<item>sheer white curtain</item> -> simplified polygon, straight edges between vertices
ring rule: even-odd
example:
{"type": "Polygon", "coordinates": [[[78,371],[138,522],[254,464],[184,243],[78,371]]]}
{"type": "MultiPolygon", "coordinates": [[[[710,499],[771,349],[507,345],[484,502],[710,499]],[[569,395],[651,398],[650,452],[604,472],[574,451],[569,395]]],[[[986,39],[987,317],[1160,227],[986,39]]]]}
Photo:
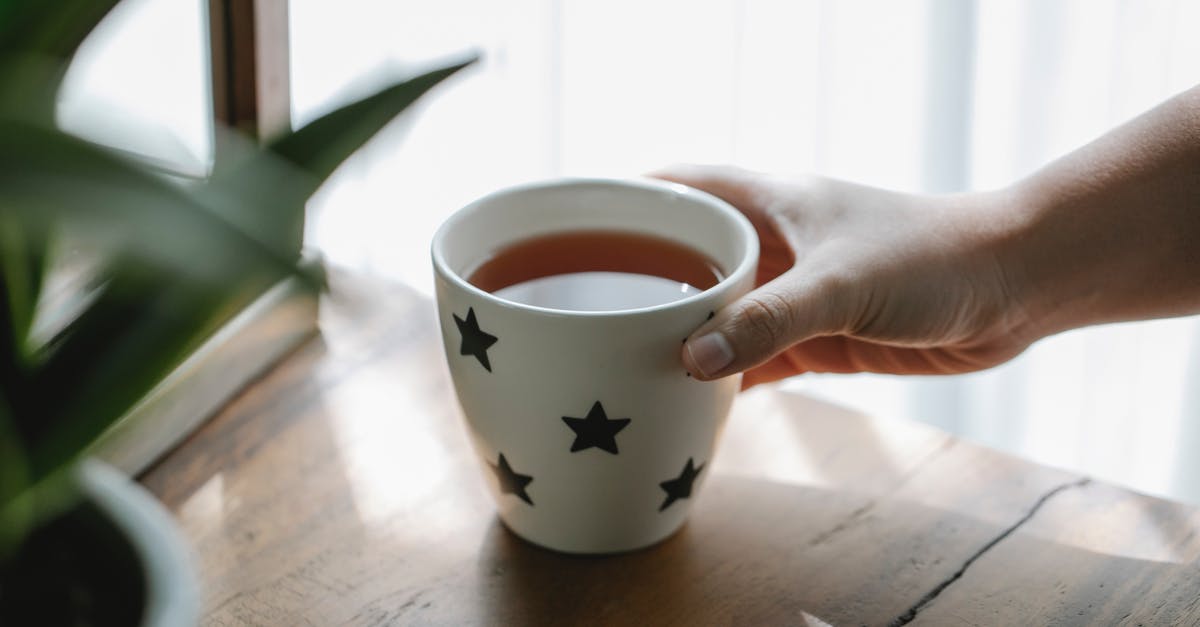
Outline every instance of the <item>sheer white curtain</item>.
{"type": "MultiPolygon", "coordinates": [[[[677,161],[730,163],[782,173],[819,173],[886,187],[938,192],[1003,186],[1200,80],[1200,0],[447,0],[291,0],[294,117],[306,121],[389,75],[402,75],[464,50],[478,49],[484,60],[351,160],[313,202],[308,238],[335,262],[430,289],[427,242],[440,220],[467,201],[502,185],[559,175],[635,175],[677,161]]],[[[1200,501],[1200,324],[1196,317],[1080,330],[1045,340],[1006,366],[962,377],[803,376],[786,385],[883,416],[923,420],[993,446],[1175,498],[1200,501]]],[[[89,137],[201,168],[210,156],[202,0],[126,0],[87,44],[67,79],[59,120],[89,137]],[[151,126],[171,133],[130,133],[151,126]]]]}

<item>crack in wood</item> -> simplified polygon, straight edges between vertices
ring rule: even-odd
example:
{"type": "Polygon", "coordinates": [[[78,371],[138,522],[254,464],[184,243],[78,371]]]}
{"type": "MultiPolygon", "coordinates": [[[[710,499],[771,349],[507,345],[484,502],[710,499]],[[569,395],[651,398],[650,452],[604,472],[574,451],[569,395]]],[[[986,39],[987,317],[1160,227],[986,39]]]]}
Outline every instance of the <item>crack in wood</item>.
{"type": "MultiPolygon", "coordinates": [[[[808,543],[808,547],[814,547],[826,542],[834,536],[849,528],[861,517],[876,507],[879,499],[872,499],[853,511],[841,521],[832,527],[818,534],[808,543]]],[[[928,453],[908,470],[893,484],[889,487],[888,492],[893,493],[908,483],[914,476],[949,449],[959,440],[948,437],[937,447],[928,453]]]]}
{"type": "Polygon", "coordinates": [[[1030,520],[1049,500],[1065,490],[1086,486],[1092,481],[1087,478],[1084,478],[1057,486],[1039,497],[1026,514],[986,544],[966,560],[959,569],[928,592],[915,604],[902,614],[898,616],[888,623],[888,627],[900,627],[910,623],[931,603],[945,590],[964,575],[966,571],[972,564],[1030,520]]]}
{"type": "Polygon", "coordinates": [[[834,536],[845,530],[855,523],[860,517],[868,512],[876,506],[877,501],[872,500],[853,511],[843,520],[831,528],[815,536],[809,543],[809,547],[814,547],[824,543],[834,536]]]}

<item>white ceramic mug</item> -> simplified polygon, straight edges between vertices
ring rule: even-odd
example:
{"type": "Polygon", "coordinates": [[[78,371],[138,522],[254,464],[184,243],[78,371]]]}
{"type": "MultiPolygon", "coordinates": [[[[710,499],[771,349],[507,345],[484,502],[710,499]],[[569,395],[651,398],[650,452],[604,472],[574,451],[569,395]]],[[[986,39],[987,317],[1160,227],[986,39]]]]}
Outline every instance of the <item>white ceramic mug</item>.
{"type": "Polygon", "coordinates": [[[714,312],[752,289],[758,257],[758,239],[749,221],[724,201],[694,189],[664,182],[579,179],[530,184],[495,192],[463,208],[442,224],[432,243],[439,320],[450,371],[473,443],[501,519],[514,533],[536,544],[568,553],[612,553],[642,548],[664,539],[680,527],[711,464],[716,442],[740,382],[738,375],[707,383],[690,377],[680,362],[681,341],[714,312]],[[473,286],[465,278],[498,248],[539,235],[578,230],[626,231],[674,240],[704,253],[719,265],[725,278],[712,288],[674,302],[638,309],[596,312],[554,310],[512,302],[473,286]]]}

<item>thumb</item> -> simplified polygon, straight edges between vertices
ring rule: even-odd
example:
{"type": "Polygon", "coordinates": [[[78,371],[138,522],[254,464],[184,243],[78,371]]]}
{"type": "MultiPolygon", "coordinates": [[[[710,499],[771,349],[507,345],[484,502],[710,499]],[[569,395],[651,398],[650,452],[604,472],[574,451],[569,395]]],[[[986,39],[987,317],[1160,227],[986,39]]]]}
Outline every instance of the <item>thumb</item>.
{"type": "Polygon", "coordinates": [[[846,310],[839,305],[829,284],[810,280],[798,280],[796,275],[789,272],[751,292],[737,302],[727,306],[689,336],[682,347],[682,360],[688,371],[700,380],[712,380],[747,370],[765,362],[794,344],[821,335],[833,335],[846,327],[844,319],[838,315],[846,310]]]}

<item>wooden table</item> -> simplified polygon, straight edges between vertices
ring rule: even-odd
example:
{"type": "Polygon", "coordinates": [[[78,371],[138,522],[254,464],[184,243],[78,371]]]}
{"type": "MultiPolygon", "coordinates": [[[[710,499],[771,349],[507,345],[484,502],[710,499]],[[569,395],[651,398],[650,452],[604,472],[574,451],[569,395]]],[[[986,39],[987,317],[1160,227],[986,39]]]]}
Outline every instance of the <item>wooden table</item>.
{"type": "Polygon", "coordinates": [[[819,625],[823,624],[1146,625],[1200,623],[1200,511],[1023,461],[962,441],[923,425],[875,419],[771,388],[741,396],[688,524],[670,540],[642,552],[603,558],[570,557],[530,546],[507,532],[495,517],[462,426],[441,354],[432,303],[405,287],[340,278],[322,314],[323,333],[250,388],[142,478],[172,512],[194,547],[204,589],[205,625],[819,625]]]}

